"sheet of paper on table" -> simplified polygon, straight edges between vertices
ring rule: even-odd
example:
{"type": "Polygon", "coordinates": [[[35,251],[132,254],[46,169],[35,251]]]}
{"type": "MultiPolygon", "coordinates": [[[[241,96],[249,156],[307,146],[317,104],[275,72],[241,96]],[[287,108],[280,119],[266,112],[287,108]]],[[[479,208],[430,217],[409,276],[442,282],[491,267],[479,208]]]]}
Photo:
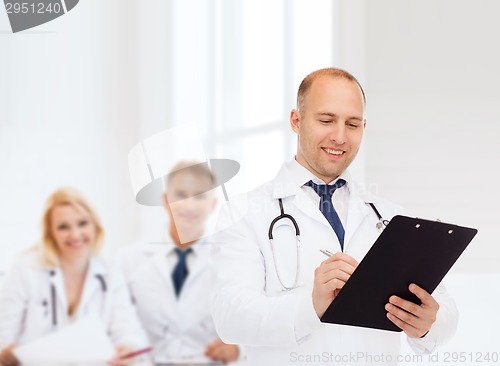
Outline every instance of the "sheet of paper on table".
{"type": "Polygon", "coordinates": [[[112,358],[115,354],[115,349],[100,319],[96,316],[90,316],[79,320],[74,323],[27,344],[17,347],[13,352],[23,365],[33,365],[76,364],[84,363],[87,364],[104,364],[112,358]]]}

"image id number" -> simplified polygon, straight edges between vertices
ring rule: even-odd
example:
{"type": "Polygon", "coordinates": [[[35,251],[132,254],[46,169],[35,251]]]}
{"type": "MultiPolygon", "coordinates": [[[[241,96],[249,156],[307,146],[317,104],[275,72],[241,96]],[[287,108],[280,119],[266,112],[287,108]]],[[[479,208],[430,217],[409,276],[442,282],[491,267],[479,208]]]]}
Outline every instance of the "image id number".
{"type": "Polygon", "coordinates": [[[52,3],[47,4],[41,3],[4,3],[8,14],[36,14],[53,13],[58,14],[62,12],[63,10],[60,3],[56,3],[52,4],[52,3]]]}

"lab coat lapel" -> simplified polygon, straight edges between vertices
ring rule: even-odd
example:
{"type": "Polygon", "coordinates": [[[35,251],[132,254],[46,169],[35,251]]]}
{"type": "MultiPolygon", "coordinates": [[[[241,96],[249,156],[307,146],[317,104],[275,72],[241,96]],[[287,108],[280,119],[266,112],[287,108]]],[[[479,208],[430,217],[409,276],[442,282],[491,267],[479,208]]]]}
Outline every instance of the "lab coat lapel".
{"type": "Polygon", "coordinates": [[[207,258],[199,257],[191,269],[177,301],[179,308],[178,316],[183,319],[179,323],[179,327],[185,331],[202,322],[206,316],[207,312],[207,307],[210,302],[210,298],[212,289],[212,283],[208,280],[210,279],[202,277],[210,275],[207,270],[208,262],[207,258]]]}
{"type": "MultiPolygon", "coordinates": [[[[183,287],[186,286],[188,289],[190,285],[191,287],[191,282],[196,281],[197,278],[208,265],[209,248],[209,244],[205,241],[201,241],[193,245],[200,246],[196,248],[196,258],[193,264],[193,268],[189,268],[189,272],[183,287]]],[[[182,298],[182,291],[181,296],[182,298]]]]}
{"type": "MultiPolygon", "coordinates": [[[[68,307],[66,295],[62,273],[59,268],[54,268],[49,270],[51,288],[50,291],[52,291],[52,286],[54,286],[55,290],[57,304],[56,307],[58,320],[61,315],[62,316],[67,317],[67,313],[68,307]]],[[[52,302],[52,294],[50,294],[50,301],[52,302]]],[[[61,324],[60,319],[57,324],[61,324]]],[[[52,307],[55,305],[52,303],[52,307]]]]}
{"type": "Polygon", "coordinates": [[[175,290],[173,285],[172,274],[173,268],[169,268],[167,259],[167,255],[168,251],[166,250],[158,250],[154,252],[152,262],[153,260],[153,264],[163,280],[165,284],[165,290],[169,294],[173,294],[173,296],[169,296],[169,299],[173,298],[175,301],[175,290]]]}
{"type": "Polygon", "coordinates": [[[347,247],[354,234],[365,218],[368,214],[369,210],[365,201],[361,195],[357,191],[357,189],[354,184],[349,186],[350,191],[350,195],[348,207],[347,220],[345,231],[345,238],[344,242],[347,247]]]}
{"type": "Polygon", "coordinates": [[[173,268],[170,267],[167,258],[168,253],[172,249],[173,243],[168,243],[160,246],[157,244],[148,245],[145,250],[150,258],[150,262],[153,268],[152,274],[152,281],[156,282],[155,288],[163,288],[163,290],[154,295],[160,304],[163,311],[161,315],[161,321],[167,324],[176,324],[178,321],[178,303],[173,283],[172,276],[173,268]]]}
{"type": "Polygon", "coordinates": [[[294,201],[294,203],[300,211],[301,211],[308,217],[328,227],[331,227],[329,223],[325,217],[320,210],[318,206],[314,204],[311,200],[307,198],[306,193],[299,189],[296,194],[294,201]]]}
{"type": "Polygon", "coordinates": [[[78,312],[82,311],[83,309],[87,309],[87,305],[93,300],[93,298],[97,292],[104,292],[101,283],[97,276],[102,276],[105,282],[107,273],[103,264],[94,258],[91,258],[84,286],[81,300],[78,308],[78,312]]]}
{"type": "MultiPolygon", "coordinates": [[[[284,163],[273,182],[273,199],[276,200],[280,198],[284,199],[288,197],[293,197],[292,201],[296,208],[308,217],[311,218],[324,225],[330,226],[328,222],[319,209],[312,201],[308,199],[300,187],[297,186],[291,173],[284,163]]],[[[289,210],[285,209],[285,213],[292,214],[289,210]]],[[[279,210],[276,215],[277,216],[279,214],[279,210]]]]}

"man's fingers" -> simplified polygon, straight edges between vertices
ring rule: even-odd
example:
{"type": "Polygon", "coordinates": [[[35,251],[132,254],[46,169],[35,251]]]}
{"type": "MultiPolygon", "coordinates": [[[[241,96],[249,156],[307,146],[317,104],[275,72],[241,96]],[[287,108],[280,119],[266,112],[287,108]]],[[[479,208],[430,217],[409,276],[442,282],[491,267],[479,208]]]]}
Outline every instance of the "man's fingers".
{"type": "Polygon", "coordinates": [[[390,320],[397,326],[405,332],[405,333],[410,335],[418,333],[418,329],[412,325],[404,321],[390,312],[387,313],[387,318],[390,320]]]}
{"type": "MultiPolygon", "coordinates": [[[[389,299],[389,303],[397,307],[402,309],[406,312],[414,315],[418,317],[422,316],[423,314],[423,309],[418,305],[409,301],[403,299],[397,296],[391,296],[389,299]]],[[[386,308],[387,310],[387,305],[386,308]]]]}
{"type": "Polygon", "coordinates": [[[324,261],[323,260],[322,264],[325,263],[325,264],[337,261],[342,261],[347,263],[354,267],[357,267],[358,263],[354,258],[342,252],[338,252],[333,255],[324,261]]]}
{"type": "Polygon", "coordinates": [[[413,313],[410,313],[390,303],[386,304],[385,308],[388,312],[388,313],[396,317],[406,323],[414,326],[417,324],[415,324],[418,319],[413,313]]]}
{"type": "Polygon", "coordinates": [[[320,285],[326,284],[335,279],[340,281],[345,282],[349,279],[352,273],[349,269],[332,268],[327,271],[322,271],[319,267],[315,272],[315,282],[320,285]]]}
{"type": "Polygon", "coordinates": [[[327,285],[328,292],[329,291],[342,288],[345,283],[350,277],[356,268],[357,262],[351,257],[344,253],[336,253],[336,254],[324,261],[315,271],[315,283],[318,285],[327,285]]]}
{"type": "Polygon", "coordinates": [[[430,326],[424,321],[413,316],[413,315],[406,313],[401,309],[402,313],[395,311],[390,311],[386,314],[388,319],[390,320],[401,329],[409,336],[413,338],[418,338],[424,335],[428,332],[430,326]],[[397,313],[399,315],[394,315],[397,313]]]}
{"type": "Polygon", "coordinates": [[[345,282],[350,278],[351,274],[343,271],[339,269],[335,269],[323,274],[320,278],[321,281],[322,279],[322,283],[327,283],[334,279],[336,279],[340,281],[345,282]]]}
{"type": "Polygon", "coordinates": [[[417,296],[421,301],[423,305],[425,305],[433,307],[439,307],[439,305],[433,297],[427,291],[415,284],[411,284],[408,289],[417,296]]]}
{"type": "Polygon", "coordinates": [[[439,305],[433,297],[425,290],[414,284],[409,285],[410,291],[416,295],[421,300],[422,304],[418,305],[397,296],[391,296],[385,308],[388,312],[387,316],[390,320],[404,331],[408,335],[415,338],[420,337],[428,332],[436,320],[439,307],[439,305]]]}
{"type": "Polygon", "coordinates": [[[325,274],[333,270],[337,269],[341,270],[349,275],[353,273],[356,268],[356,266],[351,264],[351,263],[341,260],[337,260],[329,261],[331,260],[327,260],[323,262],[322,262],[320,266],[317,268],[317,275],[321,274],[325,274]]]}

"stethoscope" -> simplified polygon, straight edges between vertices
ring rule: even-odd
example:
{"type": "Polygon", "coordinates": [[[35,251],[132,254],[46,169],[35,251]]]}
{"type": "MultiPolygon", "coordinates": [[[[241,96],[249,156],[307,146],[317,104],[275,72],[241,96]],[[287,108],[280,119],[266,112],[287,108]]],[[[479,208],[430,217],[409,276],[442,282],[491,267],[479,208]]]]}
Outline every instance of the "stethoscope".
{"type": "MultiPolygon", "coordinates": [[[[52,323],[53,327],[57,327],[58,320],[57,317],[57,297],[56,288],[54,284],[55,283],[51,283],[51,299],[52,319],[52,323]]],[[[99,274],[95,274],[95,278],[99,281],[102,292],[105,294],[107,290],[106,280],[104,279],[103,275],[99,274]]],[[[49,273],[51,277],[54,277],[56,273],[54,270],[50,270],[49,273]]],[[[44,300],[43,305],[48,305],[46,301],[45,302],[44,300]]]]}
{"type": "Polygon", "coordinates": [[[389,223],[389,220],[384,220],[375,206],[374,203],[370,202],[369,203],[369,204],[377,216],[379,220],[376,224],[376,226],[377,230],[381,233],[389,223]]]}
{"type": "Polygon", "coordinates": [[[300,273],[300,230],[298,225],[296,221],[293,216],[284,213],[283,203],[281,198],[278,199],[281,213],[280,215],[273,219],[270,225],[268,233],[269,241],[270,245],[277,276],[279,281],[284,289],[288,291],[293,289],[297,287],[300,273]],[[274,226],[278,221],[284,219],[290,220],[293,225],[295,229],[296,241],[296,256],[297,260],[296,267],[296,273],[294,283],[292,287],[289,287],[285,285],[280,276],[276,260],[276,256],[274,251],[273,238],[273,232],[274,226]]]}
{"type": "MultiPolygon", "coordinates": [[[[268,236],[276,272],[279,281],[284,290],[287,291],[297,288],[299,280],[300,274],[300,230],[298,225],[296,221],[292,215],[287,214],[284,212],[283,203],[281,198],[279,198],[278,201],[280,209],[280,215],[279,215],[271,221],[268,232],[268,236]],[[276,223],[283,219],[288,219],[292,224],[295,230],[296,242],[296,257],[297,259],[294,283],[291,287],[285,285],[281,278],[276,259],[273,242],[273,230],[276,223]]],[[[369,202],[368,203],[377,216],[379,221],[375,225],[380,234],[389,223],[389,220],[383,219],[379,212],[373,203],[369,202]]]]}

